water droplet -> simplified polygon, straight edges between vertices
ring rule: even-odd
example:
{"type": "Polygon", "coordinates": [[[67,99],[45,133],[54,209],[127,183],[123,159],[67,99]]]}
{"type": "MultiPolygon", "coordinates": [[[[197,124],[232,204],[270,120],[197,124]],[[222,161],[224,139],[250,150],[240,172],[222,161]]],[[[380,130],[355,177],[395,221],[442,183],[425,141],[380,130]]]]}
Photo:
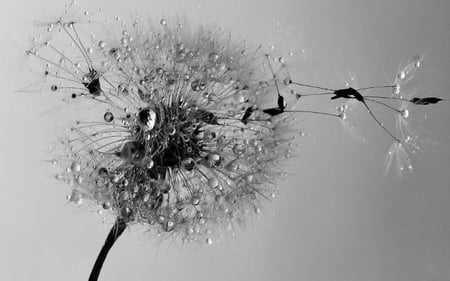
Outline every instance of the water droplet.
{"type": "Polygon", "coordinates": [[[401,80],[405,79],[406,77],[406,73],[404,71],[400,71],[402,72],[398,73],[397,78],[401,80]]]}
{"type": "Polygon", "coordinates": [[[155,126],[156,122],[156,112],[152,109],[148,107],[139,111],[138,115],[138,119],[141,125],[145,127],[144,128],[148,130],[152,130],[155,126]]]}
{"type": "Polygon", "coordinates": [[[292,82],[293,81],[289,78],[285,78],[283,82],[286,86],[290,85],[292,82]]]}
{"type": "Polygon", "coordinates": [[[196,206],[199,205],[201,200],[199,196],[195,195],[193,197],[192,195],[191,202],[192,204],[196,206]]]}
{"type": "Polygon", "coordinates": [[[76,173],[80,172],[81,168],[81,166],[79,162],[74,161],[71,165],[71,171],[75,173],[76,173]]]}
{"type": "Polygon", "coordinates": [[[172,136],[176,134],[176,128],[172,126],[171,125],[168,129],[168,133],[171,137],[172,136]]]}
{"type": "Polygon", "coordinates": [[[207,160],[208,164],[212,167],[216,167],[220,165],[222,158],[220,154],[216,153],[212,153],[207,155],[207,160]]]}
{"type": "Polygon", "coordinates": [[[169,220],[164,224],[163,229],[164,227],[164,231],[168,232],[172,231],[175,225],[175,223],[171,220],[169,220]]]}
{"type": "Polygon", "coordinates": [[[409,116],[409,110],[407,109],[405,109],[401,111],[401,113],[404,118],[408,118],[409,116]]]}
{"type": "Polygon", "coordinates": [[[209,187],[213,188],[217,188],[215,187],[219,186],[219,182],[217,178],[213,177],[213,178],[208,179],[208,183],[209,187]]]}
{"type": "Polygon", "coordinates": [[[211,52],[208,57],[209,61],[212,63],[216,63],[219,59],[219,55],[217,53],[213,52],[211,52]]]}
{"type": "Polygon", "coordinates": [[[99,176],[104,177],[106,177],[108,174],[108,170],[104,167],[102,167],[98,169],[98,172],[99,176]]]}
{"type": "Polygon", "coordinates": [[[112,113],[108,111],[108,113],[107,111],[104,115],[104,120],[107,122],[112,122],[114,120],[114,116],[113,113],[112,113]]]}
{"type": "Polygon", "coordinates": [[[111,207],[111,203],[107,201],[108,202],[104,202],[102,205],[103,208],[107,210],[108,209],[111,207]]]}
{"type": "Polygon", "coordinates": [[[188,171],[194,170],[192,169],[195,167],[195,163],[193,159],[191,158],[189,158],[182,161],[182,167],[188,171]]]}
{"type": "Polygon", "coordinates": [[[240,155],[244,153],[245,151],[245,149],[244,145],[239,143],[240,144],[235,144],[232,149],[233,153],[237,155],[240,155]]]}
{"type": "Polygon", "coordinates": [[[146,162],[146,168],[150,170],[151,169],[154,167],[154,161],[152,159],[148,158],[146,162]]]}
{"type": "Polygon", "coordinates": [[[398,84],[394,84],[393,89],[393,94],[397,95],[400,94],[400,85],[398,84]]]}

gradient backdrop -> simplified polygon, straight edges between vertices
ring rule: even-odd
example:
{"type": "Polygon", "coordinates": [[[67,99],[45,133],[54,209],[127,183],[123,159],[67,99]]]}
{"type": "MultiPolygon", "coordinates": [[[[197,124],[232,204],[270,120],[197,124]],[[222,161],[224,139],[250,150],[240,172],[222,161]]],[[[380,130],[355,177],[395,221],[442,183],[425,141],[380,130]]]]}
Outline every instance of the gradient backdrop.
{"type": "MultiPolygon", "coordinates": [[[[99,280],[173,281],[178,280],[213,281],[248,280],[252,281],[293,280],[318,281],[450,281],[450,104],[439,104],[428,116],[424,123],[437,143],[425,145],[425,152],[414,159],[415,173],[401,180],[394,175],[384,176],[383,160],[391,141],[370,119],[365,124],[374,130],[369,143],[362,143],[343,130],[338,120],[299,115],[299,127],[307,132],[297,158],[289,162],[289,181],[280,186],[280,195],[266,206],[261,218],[249,222],[245,230],[210,246],[193,247],[167,243],[159,244],[147,236],[143,229],[135,228],[126,231],[111,251],[99,280]]],[[[106,13],[127,16],[134,13],[159,19],[162,15],[175,16],[177,12],[199,23],[215,23],[245,35],[249,41],[275,45],[275,51],[284,55],[292,51],[294,55],[286,59],[296,80],[331,87],[341,87],[353,76],[360,86],[386,83],[396,72],[400,62],[418,54],[425,56],[422,70],[416,77],[421,92],[450,98],[450,0],[389,0],[369,1],[347,0],[303,0],[155,1],[149,0],[103,1],[80,1],[79,6],[94,10],[101,7],[106,13]]],[[[52,179],[57,170],[43,161],[49,157],[45,151],[53,137],[51,133],[51,120],[44,111],[52,102],[44,96],[12,92],[26,86],[38,78],[29,73],[24,51],[29,45],[28,39],[35,34],[33,20],[48,20],[64,11],[61,4],[56,1],[2,0],[0,15],[0,77],[2,85],[0,119],[0,280],[67,281],[86,280],[92,265],[111,225],[110,221],[102,224],[100,215],[66,203],[69,188],[52,179]]],[[[319,108],[333,110],[333,105],[314,104],[319,108]]]]}

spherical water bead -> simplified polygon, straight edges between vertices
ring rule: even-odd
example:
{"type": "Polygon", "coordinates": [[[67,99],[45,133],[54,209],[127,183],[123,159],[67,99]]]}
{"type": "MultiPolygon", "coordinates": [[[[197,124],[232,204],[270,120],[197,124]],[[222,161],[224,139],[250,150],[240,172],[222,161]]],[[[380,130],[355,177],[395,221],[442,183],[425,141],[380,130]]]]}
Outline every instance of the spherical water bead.
{"type": "Polygon", "coordinates": [[[107,111],[104,115],[104,120],[107,122],[112,122],[114,120],[114,116],[113,113],[112,113],[108,111],[108,113],[107,111]]]}
{"type": "Polygon", "coordinates": [[[142,143],[135,141],[130,141],[126,143],[122,146],[121,150],[117,155],[123,159],[125,159],[129,161],[137,161],[142,160],[145,156],[145,147],[142,143]]]}
{"type": "Polygon", "coordinates": [[[79,191],[75,190],[74,189],[68,197],[69,201],[79,205],[82,204],[82,197],[79,191]]]}
{"type": "Polygon", "coordinates": [[[100,177],[107,177],[108,175],[108,170],[106,168],[102,167],[98,169],[98,173],[100,177]]]}
{"type": "Polygon", "coordinates": [[[195,166],[195,161],[191,158],[189,158],[182,161],[182,167],[188,171],[189,171],[193,170],[195,166]]]}
{"type": "Polygon", "coordinates": [[[170,136],[174,136],[176,133],[176,128],[172,126],[171,125],[168,129],[168,133],[170,136]]]}
{"type": "Polygon", "coordinates": [[[139,111],[138,116],[138,120],[143,127],[148,130],[152,130],[155,127],[156,123],[156,112],[152,109],[148,107],[139,111]]]}
{"type": "Polygon", "coordinates": [[[407,109],[405,109],[401,111],[401,115],[405,118],[408,118],[409,116],[409,110],[407,109]]]}
{"type": "Polygon", "coordinates": [[[245,146],[242,144],[235,144],[232,149],[233,153],[237,155],[240,155],[244,153],[245,151],[245,146]]]}
{"type": "Polygon", "coordinates": [[[173,221],[169,220],[163,225],[163,227],[164,231],[168,232],[172,231],[175,225],[175,223],[173,221]]]}
{"type": "Polygon", "coordinates": [[[400,89],[401,89],[399,84],[395,84],[393,87],[393,94],[397,95],[400,94],[400,89]]]}
{"type": "Polygon", "coordinates": [[[220,154],[214,153],[212,153],[207,156],[207,158],[208,164],[212,167],[216,167],[220,165],[221,161],[222,158],[220,154]]]}
{"type": "Polygon", "coordinates": [[[235,94],[233,98],[235,102],[235,103],[239,104],[244,102],[245,100],[245,99],[244,95],[240,92],[236,94],[235,94]]]}
{"type": "Polygon", "coordinates": [[[154,161],[151,159],[147,159],[146,162],[146,168],[150,170],[151,169],[154,167],[154,161]]]}
{"type": "Polygon", "coordinates": [[[250,184],[254,182],[255,178],[253,174],[249,174],[251,175],[247,175],[246,178],[246,182],[250,184]]]}
{"type": "Polygon", "coordinates": [[[338,112],[342,113],[345,112],[345,107],[344,106],[340,106],[338,107],[337,108],[338,112]]]}
{"type": "Polygon", "coordinates": [[[283,83],[287,86],[291,84],[292,82],[293,81],[289,78],[285,78],[283,81],[283,83]]]}
{"type": "Polygon", "coordinates": [[[76,173],[80,172],[81,168],[81,166],[79,162],[74,161],[73,163],[72,161],[71,167],[71,171],[75,173],[76,173]]]}
{"type": "Polygon", "coordinates": [[[211,52],[208,57],[209,61],[209,62],[214,63],[216,63],[219,59],[219,55],[215,52],[211,52]]]}
{"type": "Polygon", "coordinates": [[[209,179],[208,178],[208,183],[209,187],[214,188],[218,187],[219,186],[219,182],[217,178],[213,177],[209,179]]]}
{"type": "Polygon", "coordinates": [[[98,43],[98,47],[103,50],[106,46],[106,43],[103,41],[99,41],[98,43]]]}
{"type": "Polygon", "coordinates": [[[191,197],[191,201],[192,205],[196,206],[199,205],[201,200],[199,196],[195,195],[191,197]]]}

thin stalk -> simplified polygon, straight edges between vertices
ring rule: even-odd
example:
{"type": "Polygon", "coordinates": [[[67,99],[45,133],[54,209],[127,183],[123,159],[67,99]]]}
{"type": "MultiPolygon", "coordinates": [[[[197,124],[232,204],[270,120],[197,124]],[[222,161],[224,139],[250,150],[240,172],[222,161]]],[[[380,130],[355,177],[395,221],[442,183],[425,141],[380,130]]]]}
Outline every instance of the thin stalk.
{"type": "Polygon", "coordinates": [[[124,231],[127,225],[125,221],[121,218],[117,218],[115,223],[111,229],[99,254],[92,269],[91,273],[89,277],[88,281],[97,281],[104,262],[110,249],[111,249],[115,242],[124,231]]]}

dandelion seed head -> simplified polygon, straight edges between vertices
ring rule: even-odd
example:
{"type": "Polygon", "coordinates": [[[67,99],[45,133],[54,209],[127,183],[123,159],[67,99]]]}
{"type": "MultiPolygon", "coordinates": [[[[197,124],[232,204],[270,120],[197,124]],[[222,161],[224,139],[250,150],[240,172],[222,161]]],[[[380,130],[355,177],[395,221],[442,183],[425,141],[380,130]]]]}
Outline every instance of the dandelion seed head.
{"type": "Polygon", "coordinates": [[[277,96],[282,94],[284,101],[283,108],[294,108],[296,97],[282,81],[287,75],[283,57],[268,60],[262,49],[248,47],[242,42],[209,27],[197,28],[163,18],[158,26],[135,21],[131,24],[121,24],[121,33],[104,36],[100,33],[91,33],[90,26],[69,20],[61,19],[51,24],[49,44],[41,44],[38,49],[29,51],[40,63],[44,62],[51,90],[70,100],[83,99],[83,105],[90,108],[90,115],[75,122],[67,136],[60,136],[61,152],[57,159],[63,170],[56,179],[69,183],[72,189],[69,201],[79,204],[90,202],[119,216],[130,224],[146,224],[162,236],[179,235],[184,242],[201,241],[209,244],[224,231],[234,232],[237,226],[245,223],[250,213],[259,213],[261,201],[271,198],[284,172],[276,161],[291,157],[293,140],[292,115],[288,112],[275,116],[264,113],[263,109],[276,105],[277,96]]]}

